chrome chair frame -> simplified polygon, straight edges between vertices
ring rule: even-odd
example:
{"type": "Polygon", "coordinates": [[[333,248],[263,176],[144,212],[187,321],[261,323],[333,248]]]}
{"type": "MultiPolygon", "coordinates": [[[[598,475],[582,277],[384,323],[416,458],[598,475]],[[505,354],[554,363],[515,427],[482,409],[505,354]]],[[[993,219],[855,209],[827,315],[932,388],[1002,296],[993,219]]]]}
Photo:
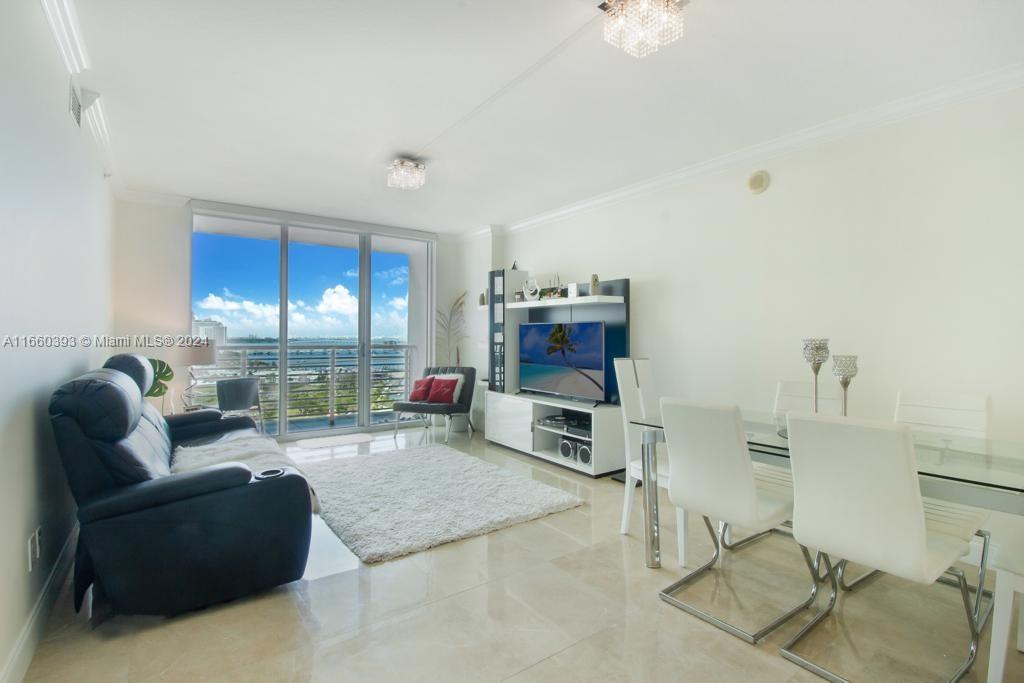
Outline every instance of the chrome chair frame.
{"type": "MultiPolygon", "coordinates": [[[[947,568],[946,575],[939,577],[936,582],[957,587],[960,592],[971,636],[968,655],[950,679],[950,683],[960,681],[970,669],[976,659],[980,635],[992,614],[993,602],[990,598],[987,609],[982,610],[983,597],[991,597],[991,592],[984,588],[987,569],[990,535],[986,530],[980,530],[975,534],[982,538],[983,544],[979,570],[978,586],[970,586],[963,571],[955,567],[947,568]],[[972,591],[976,596],[972,604],[970,596],[972,591]]],[[[795,645],[829,615],[835,606],[840,590],[850,592],[867,580],[881,572],[872,569],[848,584],[842,579],[848,563],[842,559],[834,568],[827,554],[819,552],[817,556],[823,560],[831,587],[831,593],[826,605],[798,632],[780,648],[780,653],[784,658],[833,683],[851,683],[847,679],[793,652],[795,645]]],[[[815,588],[821,578],[816,567],[808,561],[808,566],[815,588]]],[[[808,550],[802,545],[805,556],[809,560],[808,550]]]]}
{"type": "MultiPolygon", "coordinates": [[[[718,562],[723,547],[729,550],[736,550],[772,534],[772,529],[752,535],[738,541],[726,544],[723,540],[729,526],[724,523],[717,534],[708,516],[703,516],[704,523],[714,544],[714,553],[709,561],[678,581],[663,589],[659,594],[662,600],[727,632],[751,644],[755,644],[773,631],[810,606],[817,596],[818,582],[814,582],[809,596],[806,600],[753,633],[749,633],[673,596],[677,592],[711,570],[718,562]]],[[[801,546],[804,557],[810,571],[816,573],[817,565],[811,561],[807,550],[801,546]]]]}

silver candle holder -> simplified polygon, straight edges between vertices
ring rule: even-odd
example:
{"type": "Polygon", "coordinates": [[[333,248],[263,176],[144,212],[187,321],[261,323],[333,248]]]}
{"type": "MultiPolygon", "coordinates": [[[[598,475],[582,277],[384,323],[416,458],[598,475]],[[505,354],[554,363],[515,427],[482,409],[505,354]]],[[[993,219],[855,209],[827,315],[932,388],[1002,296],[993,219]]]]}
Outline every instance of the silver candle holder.
{"type": "Polygon", "coordinates": [[[857,355],[833,355],[833,375],[838,378],[843,391],[842,406],[842,415],[847,417],[847,404],[848,388],[852,380],[858,373],[857,355]]]}
{"type": "Polygon", "coordinates": [[[829,359],[829,340],[825,338],[812,338],[803,340],[803,357],[811,366],[814,378],[813,381],[813,394],[812,392],[814,414],[818,412],[818,375],[821,367],[829,359]]]}

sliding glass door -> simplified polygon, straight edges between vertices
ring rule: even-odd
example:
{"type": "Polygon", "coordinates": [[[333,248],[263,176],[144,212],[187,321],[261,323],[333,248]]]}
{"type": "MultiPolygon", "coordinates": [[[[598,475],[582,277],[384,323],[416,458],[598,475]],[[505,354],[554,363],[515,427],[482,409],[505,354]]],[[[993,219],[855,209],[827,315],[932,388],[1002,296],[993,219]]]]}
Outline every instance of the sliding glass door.
{"type": "Polygon", "coordinates": [[[386,423],[395,419],[390,406],[406,395],[413,379],[421,375],[431,352],[431,241],[281,221],[275,224],[198,214],[194,216],[192,287],[193,332],[217,341],[217,364],[192,370],[197,381],[189,400],[190,404],[216,406],[216,381],[241,376],[256,377],[260,384],[261,407],[270,433],[300,435],[386,423]]]}

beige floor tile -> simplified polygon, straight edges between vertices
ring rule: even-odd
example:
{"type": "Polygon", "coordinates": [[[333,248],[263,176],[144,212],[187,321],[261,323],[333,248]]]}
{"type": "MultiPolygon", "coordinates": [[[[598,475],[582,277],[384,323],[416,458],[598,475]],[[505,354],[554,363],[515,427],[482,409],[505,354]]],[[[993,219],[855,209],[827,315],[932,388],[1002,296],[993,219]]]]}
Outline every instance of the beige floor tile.
{"type": "MultiPolygon", "coordinates": [[[[171,619],[115,615],[94,625],[72,611],[67,590],[58,600],[30,668],[26,681],[643,681],[803,682],[820,680],[778,656],[778,646],[814,614],[811,610],[753,647],[659,600],[658,591],[690,571],[678,568],[674,510],[661,490],[663,567],[654,571],[644,565],[641,491],[636,489],[629,535],[618,534],[624,488],[607,477],[595,480],[485,442],[479,435],[469,444],[464,435],[453,435],[451,447],[580,496],[584,506],[495,532],[372,566],[361,564],[329,534],[317,534],[307,578],[256,596],[171,619]]],[[[966,632],[957,592],[945,587],[917,587],[887,576],[846,597],[835,615],[799,649],[857,680],[943,680],[963,654],[966,632]]],[[[724,557],[720,569],[689,587],[680,597],[745,628],[753,628],[804,597],[810,581],[793,539],[779,534],[724,557]]],[[[405,429],[395,441],[388,432],[368,444],[322,449],[288,449],[297,460],[350,457],[433,443],[440,430],[405,429]]],[[[711,555],[712,545],[698,516],[689,519],[691,569],[711,555]]],[[[1024,655],[1011,651],[1007,680],[1024,680],[1024,655]]],[[[984,681],[988,651],[986,635],[969,681],[984,681]]]]}

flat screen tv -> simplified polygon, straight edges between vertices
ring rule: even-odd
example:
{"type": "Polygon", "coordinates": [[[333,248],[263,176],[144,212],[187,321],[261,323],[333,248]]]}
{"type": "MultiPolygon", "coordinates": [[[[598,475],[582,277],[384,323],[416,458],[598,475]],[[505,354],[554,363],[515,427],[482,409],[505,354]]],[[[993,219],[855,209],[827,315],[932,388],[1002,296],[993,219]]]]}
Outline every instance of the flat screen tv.
{"type": "Polygon", "coordinates": [[[520,387],[524,390],[584,400],[606,401],[605,322],[578,322],[573,323],[524,323],[519,326],[519,365],[520,387]]]}

